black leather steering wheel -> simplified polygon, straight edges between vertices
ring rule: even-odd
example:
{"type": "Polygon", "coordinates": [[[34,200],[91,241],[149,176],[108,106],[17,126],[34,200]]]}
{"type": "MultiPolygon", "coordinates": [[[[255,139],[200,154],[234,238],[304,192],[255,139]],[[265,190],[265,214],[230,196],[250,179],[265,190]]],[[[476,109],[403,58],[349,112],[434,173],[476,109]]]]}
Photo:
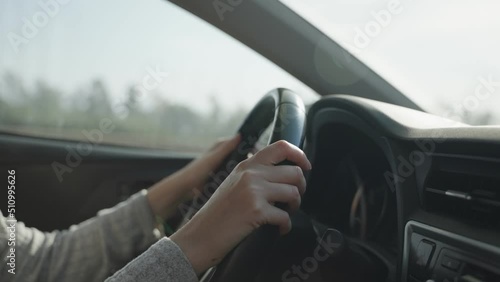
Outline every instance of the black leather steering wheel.
{"type": "MultiPolygon", "coordinates": [[[[241,135],[241,142],[237,148],[223,163],[219,169],[214,172],[214,177],[207,182],[207,188],[202,197],[194,200],[188,214],[185,215],[185,221],[192,217],[206,202],[210,196],[237,164],[248,157],[248,153],[252,151],[263,132],[270,126],[272,130],[268,145],[280,140],[284,140],[300,148],[304,140],[306,116],[304,104],[300,97],[289,90],[280,88],[271,91],[262,98],[250,113],[238,131],[241,135]]],[[[254,281],[258,274],[256,270],[259,266],[262,257],[269,248],[265,247],[271,245],[279,236],[278,228],[273,226],[263,226],[251,234],[242,242],[214,269],[210,273],[203,281],[254,281]]],[[[278,165],[288,165],[287,161],[278,165]]]]}

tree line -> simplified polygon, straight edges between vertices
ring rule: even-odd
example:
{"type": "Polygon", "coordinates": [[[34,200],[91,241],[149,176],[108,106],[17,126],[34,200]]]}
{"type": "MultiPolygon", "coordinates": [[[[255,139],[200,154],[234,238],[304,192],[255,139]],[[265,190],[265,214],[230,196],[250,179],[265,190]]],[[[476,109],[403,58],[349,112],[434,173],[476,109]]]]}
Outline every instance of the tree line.
{"type": "Polygon", "coordinates": [[[0,130],[14,133],[77,140],[83,139],[82,130],[90,130],[98,127],[101,119],[111,119],[115,126],[114,131],[104,137],[104,142],[123,145],[170,149],[175,151],[196,152],[204,150],[221,136],[229,136],[234,134],[249,109],[237,108],[232,111],[223,108],[217,100],[216,95],[212,95],[209,113],[200,113],[188,105],[173,102],[163,98],[160,92],[153,91],[148,93],[154,101],[153,106],[145,107],[139,98],[134,86],[129,87],[120,103],[112,103],[110,93],[104,82],[100,79],[95,79],[72,93],[66,93],[54,86],[50,85],[42,80],[38,80],[32,87],[27,87],[19,76],[11,72],[5,72],[0,79],[0,130]]]}

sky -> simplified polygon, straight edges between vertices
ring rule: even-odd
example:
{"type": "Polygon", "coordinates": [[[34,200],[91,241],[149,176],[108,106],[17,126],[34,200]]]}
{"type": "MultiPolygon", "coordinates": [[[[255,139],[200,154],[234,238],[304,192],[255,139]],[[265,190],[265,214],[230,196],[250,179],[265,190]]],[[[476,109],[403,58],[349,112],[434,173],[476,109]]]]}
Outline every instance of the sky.
{"type": "MultiPolygon", "coordinates": [[[[96,77],[102,78],[108,86],[114,100],[120,100],[130,85],[138,85],[148,73],[148,68],[157,68],[169,75],[156,90],[167,100],[187,104],[201,111],[206,110],[212,94],[228,109],[238,105],[249,108],[267,91],[276,87],[289,87],[302,94],[308,102],[317,98],[313,91],[270,62],[235,40],[190,14],[167,2],[160,0],[107,0],[68,0],[28,42],[22,44],[16,54],[8,34],[22,35],[23,18],[30,20],[38,12],[42,11],[39,2],[48,2],[56,0],[2,0],[0,4],[0,72],[11,71],[21,74],[25,83],[32,84],[40,78],[70,94],[96,77]]],[[[500,16],[500,2],[494,0],[458,1],[400,0],[398,13],[391,13],[388,5],[392,0],[282,0],[345,47],[356,50],[355,55],[425,109],[441,115],[446,108],[453,109],[473,95],[482,78],[500,82],[500,16]],[[369,45],[358,49],[355,43],[356,34],[378,19],[373,14],[389,12],[391,17],[375,36],[369,36],[369,45]]],[[[500,102],[500,86],[492,95],[481,103],[476,112],[493,111],[500,102]]]]}

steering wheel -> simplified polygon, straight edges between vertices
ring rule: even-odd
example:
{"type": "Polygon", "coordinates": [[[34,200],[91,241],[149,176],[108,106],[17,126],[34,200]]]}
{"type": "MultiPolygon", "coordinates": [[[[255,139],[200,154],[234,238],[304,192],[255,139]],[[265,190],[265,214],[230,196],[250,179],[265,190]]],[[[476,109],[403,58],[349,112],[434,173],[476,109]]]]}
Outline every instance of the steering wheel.
{"type": "MultiPolygon", "coordinates": [[[[352,244],[345,238],[341,232],[313,222],[309,216],[299,211],[291,215],[292,229],[288,235],[281,237],[277,227],[269,225],[262,226],[249,235],[226,256],[219,265],[211,269],[202,277],[201,282],[214,282],[237,281],[242,282],[293,281],[347,281],[351,282],[366,281],[384,281],[385,276],[382,265],[363,250],[352,244]],[[290,267],[302,261],[304,267],[312,267],[306,263],[313,252],[317,255],[318,243],[323,247],[325,242],[329,244],[334,243],[336,250],[331,252],[324,262],[315,264],[315,271],[310,274],[302,273],[300,277],[294,277],[295,270],[289,271],[290,267]]],[[[229,156],[212,176],[205,186],[203,196],[194,200],[188,213],[185,213],[184,220],[188,220],[207,202],[211,195],[239,162],[247,158],[262,134],[270,124],[272,131],[268,144],[281,140],[285,140],[300,148],[304,142],[306,116],[304,104],[300,98],[290,90],[280,88],[273,90],[264,96],[251,112],[238,131],[241,135],[241,142],[235,151],[229,156]]],[[[276,165],[286,165],[291,164],[286,161],[276,165]]],[[[276,203],[278,207],[285,209],[282,204],[276,203]]]]}
{"type": "MultiPolygon", "coordinates": [[[[188,221],[208,200],[222,182],[231,172],[238,163],[246,159],[265,130],[270,127],[272,131],[268,144],[281,140],[284,140],[300,148],[304,140],[306,115],[304,103],[299,96],[287,89],[279,88],[271,91],[264,96],[253,109],[238,130],[241,137],[240,143],[237,147],[214,173],[203,189],[202,195],[193,201],[190,208],[184,214],[184,223],[188,221]]],[[[216,268],[211,270],[211,274],[207,281],[253,281],[258,274],[255,270],[255,266],[259,264],[261,255],[265,255],[266,246],[273,243],[280,235],[276,226],[264,226],[255,231],[234,249],[216,268]]],[[[278,165],[288,165],[286,161],[278,165]]]]}
{"type": "Polygon", "coordinates": [[[238,163],[246,159],[253,150],[257,142],[263,133],[271,126],[272,133],[268,142],[268,145],[280,140],[284,140],[298,147],[301,147],[305,136],[305,122],[306,116],[304,104],[299,96],[288,89],[279,88],[271,91],[264,96],[251,111],[240,127],[238,131],[241,137],[240,143],[237,147],[222,163],[218,169],[216,169],[204,186],[201,195],[192,201],[190,207],[182,211],[183,215],[183,219],[179,226],[180,227],[193,217],[197,211],[201,209],[210,198],[218,187],[232,171],[238,163]]]}

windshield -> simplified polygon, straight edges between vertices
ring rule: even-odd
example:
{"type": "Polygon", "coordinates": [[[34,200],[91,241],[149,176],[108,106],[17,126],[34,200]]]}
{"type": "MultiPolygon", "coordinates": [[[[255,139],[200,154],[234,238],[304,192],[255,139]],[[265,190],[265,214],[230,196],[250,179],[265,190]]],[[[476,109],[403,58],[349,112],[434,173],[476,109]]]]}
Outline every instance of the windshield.
{"type": "Polygon", "coordinates": [[[489,125],[500,124],[500,113],[497,109],[500,104],[500,20],[498,13],[500,9],[500,2],[494,0],[486,1],[468,1],[354,0],[283,0],[281,1],[341,45],[419,105],[426,111],[459,121],[475,125],[489,125]]]}

